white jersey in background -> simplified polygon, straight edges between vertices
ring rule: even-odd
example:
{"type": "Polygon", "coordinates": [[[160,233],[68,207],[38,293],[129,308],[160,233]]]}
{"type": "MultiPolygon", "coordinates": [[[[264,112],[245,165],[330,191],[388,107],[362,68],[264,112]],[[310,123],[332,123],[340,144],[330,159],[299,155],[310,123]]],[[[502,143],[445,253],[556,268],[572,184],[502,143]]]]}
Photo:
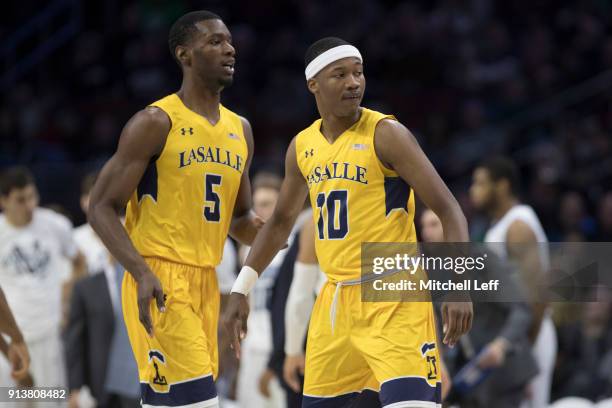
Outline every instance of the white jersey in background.
{"type": "MultiPolygon", "coordinates": [[[[72,225],[67,218],[51,210],[38,208],[34,212],[32,221],[26,226],[17,228],[11,225],[4,215],[0,215],[0,283],[5,293],[9,305],[22,332],[29,350],[31,359],[30,372],[34,380],[34,386],[55,387],[66,387],[65,363],[60,334],[60,327],[62,315],[62,285],[70,277],[72,268],[71,261],[79,252],[73,238],[72,225]]],[[[10,376],[10,367],[4,359],[0,358],[0,386],[15,386],[14,382],[10,376]]],[[[65,403],[36,402],[33,406],[62,407],[65,403]]]]}
{"type": "MultiPolygon", "coordinates": [[[[521,221],[528,225],[534,234],[538,243],[548,243],[547,237],[537,215],[531,206],[519,204],[512,207],[503,217],[490,227],[485,236],[484,241],[487,243],[507,243],[507,233],[510,226],[516,221],[521,221]]],[[[542,245],[539,249],[541,265],[544,271],[548,271],[550,264],[548,246],[542,245]]],[[[505,245],[490,245],[491,249],[504,261],[507,257],[507,249],[505,245]]]]}
{"type": "Polygon", "coordinates": [[[71,265],[68,261],[75,257],[78,250],[73,240],[71,223],[67,218],[51,210],[38,207],[34,212],[32,222],[25,227],[16,228],[9,223],[4,215],[0,215],[0,282],[18,325],[22,331],[26,341],[36,340],[48,336],[50,332],[58,331],[61,319],[61,294],[62,284],[71,274],[71,265]]]}
{"type": "MultiPolygon", "coordinates": [[[[537,362],[540,372],[531,382],[532,398],[523,402],[521,408],[545,408],[549,406],[551,384],[557,349],[557,340],[555,327],[548,311],[544,315],[536,341],[532,347],[532,351],[537,362]]],[[[485,242],[490,244],[489,248],[504,260],[508,258],[506,245],[508,228],[516,221],[521,221],[530,227],[538,242],[544,244],[549,242],[534,209],[528,205],[520,204],[513,207],[486,232],[485,242]]],[[[540,260],[544,273],[547,273],[550,267],[549,248],[545,245],[539,245],[540,260]]]]}

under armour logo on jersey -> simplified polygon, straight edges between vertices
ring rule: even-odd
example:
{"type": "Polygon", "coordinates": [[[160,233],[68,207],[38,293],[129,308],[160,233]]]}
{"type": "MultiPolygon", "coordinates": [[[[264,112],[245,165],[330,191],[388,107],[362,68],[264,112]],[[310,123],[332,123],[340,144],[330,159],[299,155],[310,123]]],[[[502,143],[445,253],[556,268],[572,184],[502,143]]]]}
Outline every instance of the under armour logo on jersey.
{"type": "Polygon", "coordinates": [[[234,133],[231,133],[231,131],[228,135],[229,138],[239,140],[239,136],[234,133]]]}
{"type": "Polygon", "coordinates": [[[309,157],[314,156],[314,149],[309,149],[311,150],[306,150],[305,153],[305,157],[309,157]]]}
{"type": "Polygon", "coordinates": [[[182,135],[186,135],[188,132],[191,135],[193,135],[193,128],[191,127],[187,128],[181,128],[181,133],[182,135]]]}

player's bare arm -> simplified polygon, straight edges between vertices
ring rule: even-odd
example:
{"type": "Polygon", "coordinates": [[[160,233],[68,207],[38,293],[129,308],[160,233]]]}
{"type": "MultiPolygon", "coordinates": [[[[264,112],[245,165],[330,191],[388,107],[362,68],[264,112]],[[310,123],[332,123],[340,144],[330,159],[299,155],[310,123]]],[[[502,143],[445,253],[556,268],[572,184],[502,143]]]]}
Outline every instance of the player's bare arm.
{"type": "Polygon", "coordinates": [[[88,215],[88,221],[114,257],[128,270],[138,284],[138,302],[141,322],[149,334],[153,336],[153,330],[149,307],[151,299],[156,298],[158,308],[162,310],[164,305],[163,292],[160,282],[150,270],[141,255],[137,252],[120,220],[120,213],[137,187],[149,163],[161,153],[171,126],[169,118],[161,109],[149,107],[134,115],[123,129],[117,150],[103,168],[92,191],[88,215]]]}
{"type": "Polygon", "coordinates": [[[509,259],[519,266],[521,276],[524,281],[529,291],[530,303],[533,315],[532,321],[529,330],[529,338],[533,345],[537,338],[547,305],[543,302],[537,302],[537,289],[539,285],[539,281],[543,273],[539,252],[537,238],[530,226],[523,221],[517,220],[512,223],[508,229],[506,245],[509,259]]]}
{"type": "Polygon", "coordinates": [[[12,375],[14,379],[21,380],[27,376],[29,372],[30,359],[26,344],[20,330],[8,305],[4,292],[0,289],[0,334],[5,334],[11,339],[8,345],[0,335],[1,344],[0,345],[0,350],[7,358],[11,364],[12,368],[12,375]]]}
{"type": "MultiPolygon", "coordinates": [[[[301,211],[308,192],[306,183],[298,168],[295,150],[295,138],[289,146],[285,163],[285,176],[274,212],[271,217],[261,229],[252,243],[252,247],[244,265],[259,274],[267,267],[277,253],[285,244],[297,217],[301,211]]],[[[249,311],[248,303],[244,294],[232,290],[224,318],[224,322],[232,340],[232,346],[236,352],[237,357],[239,357],[240,347],[240,341],[246,334],[247,328],[246,323],[249,311]]]]}
{"type": "MultiPolygon", "coordinates": [[[[420,147],[416,139],[407,128],[397,121],[384,119],[377,125],[375,136],[375,149],[378,157],[385,166],[396,171],[403,180],[411,186],[425,205],[433,210],[440,219],[443,226],[445,242],[467,242],[469,238],[466,219],[458,203],[420,147]]],[[[467,302],[445,302],[442,307],[442,312],[445,330],[444,344],[454,345],[461,335],[467,333],[471,327],[473,312],[472,303],[467,302]]]]}
{"type": "Polygon", "coordinates": [[[244,170],[242,175],[239,190],[236,199],[232,221],[230,226],[229,235],[243,245],[251,245],[259,229],[263,225],[263,221],[251,211],[252,205],[251,184],[249,174],[250,165],[254,154],[254,143],[252,129],[250,124],[247,119],[242,117],[243,132],[248,148],[248,156],[244,170]]]}

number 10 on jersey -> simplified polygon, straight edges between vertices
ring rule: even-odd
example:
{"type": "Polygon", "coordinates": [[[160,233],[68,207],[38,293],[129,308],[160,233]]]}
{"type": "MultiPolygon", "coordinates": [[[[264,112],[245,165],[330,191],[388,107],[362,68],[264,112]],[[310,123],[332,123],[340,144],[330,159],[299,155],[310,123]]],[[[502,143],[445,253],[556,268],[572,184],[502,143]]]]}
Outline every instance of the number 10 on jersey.
{"type": "Polygon", "coordinates": [[[333,240],[344,239],[348,232],[348,190],[332,190],[327,193],[323,192],[317,195],[316,205],[319,210],[319,215],[317,221],[318,238],[321,240],[328,239],[333,240]],[[324,235],[327,231],[327,237],[324,235]]]}

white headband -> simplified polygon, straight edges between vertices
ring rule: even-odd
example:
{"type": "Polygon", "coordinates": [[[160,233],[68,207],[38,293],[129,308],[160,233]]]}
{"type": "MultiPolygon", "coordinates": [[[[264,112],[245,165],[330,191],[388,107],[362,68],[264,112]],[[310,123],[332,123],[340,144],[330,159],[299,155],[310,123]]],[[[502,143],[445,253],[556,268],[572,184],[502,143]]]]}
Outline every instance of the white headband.
{"type": "Polygon", "coordinates": [[[306,81],[309,80],[324,68],[337,60],[349,57],[355,57],[362,61],[363,61],[362,57],[358,49],[351,45],[340,45],[326,51],[319,55],[308,64],[305,70],[306,81]]]}

